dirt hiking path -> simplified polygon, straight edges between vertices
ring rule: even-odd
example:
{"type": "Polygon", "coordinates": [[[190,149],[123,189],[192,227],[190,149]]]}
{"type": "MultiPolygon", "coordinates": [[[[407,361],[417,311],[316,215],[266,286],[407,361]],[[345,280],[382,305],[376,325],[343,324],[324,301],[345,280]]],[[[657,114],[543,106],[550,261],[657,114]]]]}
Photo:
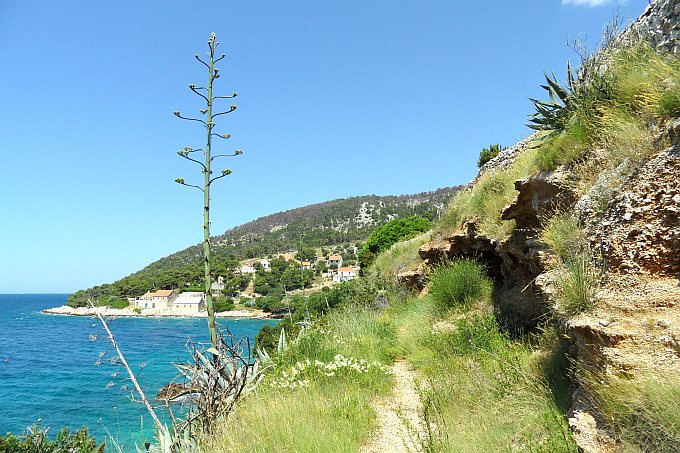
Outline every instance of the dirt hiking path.
{"type": "Polygon", "coordinates": [[[369,443],[361,449],[361,453],[391,453],[422,452],[420,441],[424,432],[422,420],[420,419],[421,403],[414,381],[414,372],[406,361],[396,361],[392,368],[392,372],[395,378],[395,384],[392,394],[387,398],[376,403],[375,407],[377,414],[378,427],[369,443]]]}

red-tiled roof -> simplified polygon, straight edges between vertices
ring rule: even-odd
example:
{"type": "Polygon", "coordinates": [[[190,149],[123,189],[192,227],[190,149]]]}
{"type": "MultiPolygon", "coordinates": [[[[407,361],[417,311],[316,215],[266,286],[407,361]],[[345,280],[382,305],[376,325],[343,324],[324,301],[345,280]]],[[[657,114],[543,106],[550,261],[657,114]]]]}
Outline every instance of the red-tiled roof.
{"type": "Polygon", "coordinates": [[[353,267],[340,267],[338,270],[338,272],[354,272],[355,270],[355,268],[353,267]]]}
{"type": "Polygon", "coordinates": [[[338,261],[342,259],[343,258],[339,255],[333,255],[329,257],[329,261],[338,261]]]}

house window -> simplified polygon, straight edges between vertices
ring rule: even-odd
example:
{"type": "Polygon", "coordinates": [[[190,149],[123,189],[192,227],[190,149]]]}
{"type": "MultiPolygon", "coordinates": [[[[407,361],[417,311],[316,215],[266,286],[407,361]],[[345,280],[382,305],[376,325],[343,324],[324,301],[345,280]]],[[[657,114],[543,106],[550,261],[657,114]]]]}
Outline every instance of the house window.
{"type": "Polygon", "coordinates": [[[156,302],[152,303],[152,308],[155,308],[155,303],[156,302]]]}

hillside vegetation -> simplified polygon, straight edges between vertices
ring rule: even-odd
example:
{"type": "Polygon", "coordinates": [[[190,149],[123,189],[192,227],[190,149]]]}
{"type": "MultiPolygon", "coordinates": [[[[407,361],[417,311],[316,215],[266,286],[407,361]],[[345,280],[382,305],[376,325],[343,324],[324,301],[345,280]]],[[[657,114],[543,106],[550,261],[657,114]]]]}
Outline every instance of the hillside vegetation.
{"type": "MultiPolygon", "coordinates": [[[[373,228],[395,218],[417,215],[433,220],[437,214],[436,205],[444,205],[460,187],[451,187],[412,195],[390,196],[377,196],[373,195],[334,200],[269,215],[232,229],[210,239],[213,249],[211,269],[214,277],[230,275],[240,260],[299,250],[300,238],[304,234],[304,247],[332,247],[365,241],[373,228]]],[[[69,297],[69,305],[82,306],[86,304],[88,295],[99,299],[117,298],[123,296],[137,297],[152,289],[175,289],[201,286],[203,277],[202,248],[198,244],[160,259],[137,272],[113,282],[78,291],[69,297]]]]}

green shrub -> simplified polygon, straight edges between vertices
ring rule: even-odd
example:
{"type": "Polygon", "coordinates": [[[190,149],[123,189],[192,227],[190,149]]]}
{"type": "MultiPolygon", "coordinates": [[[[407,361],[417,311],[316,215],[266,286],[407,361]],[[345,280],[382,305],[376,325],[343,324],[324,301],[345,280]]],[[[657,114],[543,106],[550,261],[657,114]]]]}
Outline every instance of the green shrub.
{"type": "Polygon", "coordinates": [[[376,228],[372,231],[359,254],[358,259],[361,269],[366,269],[371,265],[379,253],[388,249],[394,244],[400,241],[412,238],[423,232],[429,230],[432,226],[430,221],[420,216],[413,216],[409,217],[395,219],[376,228]]]}
{"type": "Polygon", "coordinates": [[[670,90],[661,94],[658,101],[658,113],[662,116],[671,117],[675,117],[680,116],[680,86],[675,86],[673,90],[670,90]]]}
{"type": "Polygon", "coordinates": [[[233,310],[235,306],[231,298],[222,297],[218,298],[214,301],[214,306],[215,312],[222,312],[229,311],[233,310]]]}
{"type": "Polygon", "coordinates": [[[498,144],[492,144],[487,148],[483,148],[479,155],[479,158],[477,164],[478,168],[480,168],[489,161],[497,156],[503,150],[507,148],[502,147],[498,144]]]}
{"type": "Polygon", "coordinates": [[[87,428],[82,428],[72,433],[67,427],[58,432],[54,440],[50,439],[47,435],[47,429],[43,429],[39,425],[35,425],[19,436],[14,435],[10,433],[4,436],[0,436],[0,451],[4,453],[63,453],[68,452],[91,453],[103,453],[105,446],[104,442],[98,445],[94,437],[90,437],[87,428]]]}
{"type": "Polygon", "coordinates": [[[458,259],[458,260],[445,264],[435,269],[430,276],[430,294],[441,311],[451,308],[468,306],[481,297],[490,292],[491,284],[482,265],[473,259],[458,259]]]}

